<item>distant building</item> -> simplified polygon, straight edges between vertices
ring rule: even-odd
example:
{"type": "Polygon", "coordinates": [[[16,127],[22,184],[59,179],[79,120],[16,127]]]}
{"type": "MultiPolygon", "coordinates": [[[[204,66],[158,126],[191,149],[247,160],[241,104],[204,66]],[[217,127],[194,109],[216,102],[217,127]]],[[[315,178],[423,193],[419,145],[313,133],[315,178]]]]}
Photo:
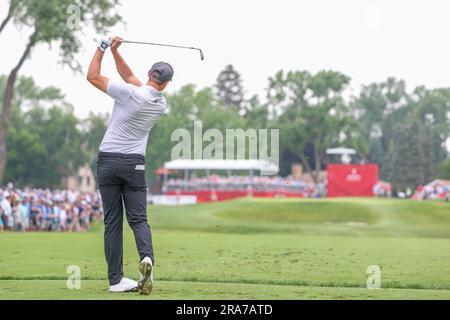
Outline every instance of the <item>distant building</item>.
{"type": "Polygon", "coordinates": [[[85,165],[79,168],[77,174],[75,175],[62,178],[62,184],[65,189],[70,190],[77,190],[81,192],[96,192],[96,183],[94,175],[90,166],[86,163],[85,165]]]}

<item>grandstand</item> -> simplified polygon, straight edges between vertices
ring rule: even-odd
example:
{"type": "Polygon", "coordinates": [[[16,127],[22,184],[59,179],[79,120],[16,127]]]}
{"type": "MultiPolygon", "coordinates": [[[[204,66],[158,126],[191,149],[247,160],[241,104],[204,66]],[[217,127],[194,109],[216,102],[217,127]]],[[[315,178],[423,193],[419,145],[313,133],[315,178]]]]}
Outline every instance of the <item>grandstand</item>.
{"type": "Polygon", "coordinates": [[[284,178],[276,176],[266,176],[265,173],[270,172],[278,172],[279,169],[277,165],[264,160],[176,160],[165,163],[163,172],[164,176],[162,190],[165,195],[171,196],[175,195],[180,196],[196,196],[198,202],[205,202],[226,200],[245,196],[274,198],[283,197],[317,197],[325,195],[325,184],[319,184],[307,183],[289,178],[284,178]],[[183,178],[168,178],[170,172],[175,172],[182,173],[183,178]],[[235,173],[248,173],[245,175],[239,175],[235,173]]]}

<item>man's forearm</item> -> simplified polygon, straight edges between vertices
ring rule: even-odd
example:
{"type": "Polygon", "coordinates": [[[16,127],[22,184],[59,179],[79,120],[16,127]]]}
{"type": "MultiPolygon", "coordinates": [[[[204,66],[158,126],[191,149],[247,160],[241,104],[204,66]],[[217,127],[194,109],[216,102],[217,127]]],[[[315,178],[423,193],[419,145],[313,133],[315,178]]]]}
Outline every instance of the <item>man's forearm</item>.
{"type": "Polygon", "coordinates": [[[87,79],[93,79],[100,76],[101,68],[101,64],[104,54],[104,52],[98,48],[97,49],[92,59],[88,69],[87,75],[87,79]]]}
{"type": "Polygon", "coordinates": [[[142,86],[142,84],[140,80],[135,77],[135,76],[128,65],[120,54],[117,49],[113,50],[111,50],[114,58],[117,70],[122,79],[127,83],[132,84],[138,86],[142,86]]]}
{"type": "Polygon", "coordinates": [[[131,77],[133,76],[133,73],[130,68],[125,61],[118,51],[119,50],[112,50],[112,52],[115,62],[117,70],[120,76],[121,76],[124,81],[126,81],[131,77]]]}
{"type": "Polygon", "coordinates": [[[104,52],[98,48],[97,49],[91,62],[88,69],[87,76],[87,80],[94,86],[100,90],[104,92],[106,92],[109,79],[108,78],[101,75],[101,64],[104,54],[104,52]]]}

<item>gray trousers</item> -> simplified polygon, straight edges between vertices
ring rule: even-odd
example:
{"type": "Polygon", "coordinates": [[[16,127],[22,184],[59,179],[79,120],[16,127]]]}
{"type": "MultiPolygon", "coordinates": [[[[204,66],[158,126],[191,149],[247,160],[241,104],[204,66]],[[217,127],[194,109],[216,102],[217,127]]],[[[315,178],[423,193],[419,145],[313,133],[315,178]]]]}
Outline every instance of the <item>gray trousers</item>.
{"type": "Polygon", "coordinates": [[[133,231],[139,255],[141,260],[147,256],[154,260],[151,232],[150,227],[147,222],[147,203],[146,199],[147,193],[145,173],[144,167],[145,163],[145,159],[142,155],[99,152],[97,166],[97,177],[103,205],[105,230],[104,231],[104,250],[108,268],[108,276],[110,285],[114,285],[120,282],[123,277],[123,210],[125,206],[126,217],[129,225],[133,231]]]}

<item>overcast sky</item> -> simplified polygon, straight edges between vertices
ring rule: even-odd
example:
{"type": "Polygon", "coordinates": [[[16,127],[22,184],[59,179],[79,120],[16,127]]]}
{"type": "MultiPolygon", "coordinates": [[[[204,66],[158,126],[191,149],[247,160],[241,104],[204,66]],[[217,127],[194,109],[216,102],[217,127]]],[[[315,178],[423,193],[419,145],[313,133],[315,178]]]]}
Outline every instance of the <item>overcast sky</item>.
{"type": "MultiPolygon", "coordinates": [[[[267,85],[267,78],[279,70],[308,70],[314,72],[323,69],[333,69],[343,72],[352,78],[351,86],[356,90],[363,84],[375,81],[382,81],[391,76],[405,79],[409,88],[423,84],[430,88],[450,86],[450,37],[448,32],[450,28],[450,2],[445,0],[392,0],[388,1],[372,0],[253,0],[184,0],[144,1],[122,0],[122,5],[118,9],[127,24],[115,26],[111,33],[133,40],[197,46],[204,49],[206,58],[202,63],[197,53],[193,51],[126,44],[122,45],[121,52],[137,76],[144,80],[151,63],[162,60],[167,61],[174,66],[175,76],[168,92],[173,91],[188,83],[195,83],[200,87],[213,85],[218,74],[226,64],[232,63],[242,76],[247,95],[258,94],[262,96],[267,85]]],[[[77,115],[85,117],[89,111],[102,112],[111,110],[113,104],[109,98],[92,87],[85,81],[85,77],[57,64],[58,54],[56,46],[50,49],[44,45],[36,47],[20,74],[31,75],[40,86],[53,85],[59,87],[74,106],[77,115]]],[[[27,30],[17,31],[11,23],[0,36],[1,50],[0,73],[7,73],[16,62],[26,41],[27,30]]],[[[78,58],[86,71],[96,45],[92,37],[102,38],[88,30],[83,38],[83,46],[78,58]]],[[[118,79],[111,56],[107,54],[104,62],[103,75],[118,79]]],[[[7,1],[0,0],[0,19],[4,17],[7,1]]]]}

